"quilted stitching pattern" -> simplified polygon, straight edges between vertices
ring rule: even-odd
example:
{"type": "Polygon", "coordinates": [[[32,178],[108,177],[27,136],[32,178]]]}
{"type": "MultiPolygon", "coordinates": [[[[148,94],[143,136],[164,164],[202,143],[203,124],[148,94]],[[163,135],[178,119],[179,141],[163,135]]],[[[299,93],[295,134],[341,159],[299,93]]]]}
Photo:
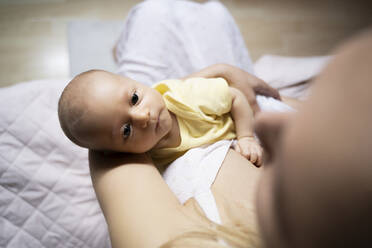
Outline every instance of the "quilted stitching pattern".
{"type": "Polygon", "coordinates": [[[42,80],[23,83],[10,87],[0,89],[0,247],[84,247],[104,247],[109,245],[107,227],[96,199],[89,174],[87,158],[87,151],[72,144],[64,135],[59,126],[57,111],[57,104],[59,96],[68,79],[64,80],[42,80]]]}

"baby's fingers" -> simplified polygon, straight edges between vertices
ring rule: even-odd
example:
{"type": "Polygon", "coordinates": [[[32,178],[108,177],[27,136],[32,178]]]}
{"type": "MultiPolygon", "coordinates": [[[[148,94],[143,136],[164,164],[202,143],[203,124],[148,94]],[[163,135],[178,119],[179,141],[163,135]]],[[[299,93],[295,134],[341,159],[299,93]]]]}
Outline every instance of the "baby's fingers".
{"type": "Polygon", "coordinates": [[[254,164],[257,162],[258,158],[258,153],[257,155],[256,151],[251,151],[249,160],[254,164]]]}
{"type": "Polygon", "coordinates": [[[243,147],[238,144],[239,148],[239,153],[248,160],[252,159],[251,158],[251,149],[248,147],[244,147],[243,145],[243,147]]]}
{"type": "Polygon", "coordinates": [[[233,147],[233,149],[237,152],[241,154],[241,150],[239,144],[235,144],[233,147]]]}
{"type": "Polygon", "coordinates": [[[239,144],[237,144],[235,150],[236,151],[241,155],[247,159],[249,160],[251,152],[250,154],[250,152],[249,148],[242,146],[239,144]]]}
{"type": "Polygon", "coordinates": [[[258,167],[260,167],[262,164],[262,155],[258,155],[257,161],[255,165],[258,167]]]}
{"type": "Polygon", "coordinates": [[[263,151],[261,147],[257,147],[256,151],[257,153],[257,160],[255,164],[258,168],[259,167],[262,165],[262,155],[263,151]]]}

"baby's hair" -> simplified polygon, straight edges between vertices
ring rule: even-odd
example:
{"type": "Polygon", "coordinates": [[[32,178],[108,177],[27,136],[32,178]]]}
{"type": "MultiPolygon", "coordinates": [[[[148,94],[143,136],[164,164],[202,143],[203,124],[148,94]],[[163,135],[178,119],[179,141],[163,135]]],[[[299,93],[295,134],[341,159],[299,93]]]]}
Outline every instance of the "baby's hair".
{"type": "Polygon", "coordinates": [[[106,71],[100,70],[89,70],[78,75],[71,80],[65,88],[62,93],[58,103],[58,114],[61,128],[67,137],[74,143],[80,146],[87,147],[77,139],[72,133],[74,127],[81,124],[83,118],[86,112],[86,105],[84,97],[89,86],[89,77],[87,81],[85,76],[92,76],[96,73],[101,73],[106,71]]]}

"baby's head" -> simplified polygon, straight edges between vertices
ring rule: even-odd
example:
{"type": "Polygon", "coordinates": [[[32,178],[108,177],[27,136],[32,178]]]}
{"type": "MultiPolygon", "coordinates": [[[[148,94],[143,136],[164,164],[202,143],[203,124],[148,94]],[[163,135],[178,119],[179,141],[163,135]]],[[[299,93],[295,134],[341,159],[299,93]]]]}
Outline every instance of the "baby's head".
{"type": "Polygon", "coordinates": [[[172,123],[171,117],[159,92],[134,80],[101,70],[92,70],[80,74],[73,79],[65,88],[60,98],[58,106],[58,113],[61,126],[65,134],[71,141],[80,146],[95,150],[127,152],[136,153],[143,153],[155,147],[161,139],[165,137],[171,129],[172,123]]]}

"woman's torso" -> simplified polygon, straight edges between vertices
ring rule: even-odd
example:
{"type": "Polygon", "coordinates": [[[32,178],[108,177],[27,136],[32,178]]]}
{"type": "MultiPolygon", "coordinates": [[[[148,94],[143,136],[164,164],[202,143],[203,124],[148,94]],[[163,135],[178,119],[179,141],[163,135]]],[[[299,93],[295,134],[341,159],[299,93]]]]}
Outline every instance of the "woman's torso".
{"type": "MultiPolygon", "coordinates": [[[[223,225],[238,222],[239,220],[239,224],[251,227],[256,224],[254,207],[258,180],[262,169],[257,168],[246,159],[231,149],[230,149],[211,188],[213,194],[215,198],[221,219],[223,225]]],[[[190,198],[184,205],[185,210],[192,215],[197,215],[202,212],[194,198],[190,198]],[[194,209],[196,205],[198,210],[194,209]]]]}

